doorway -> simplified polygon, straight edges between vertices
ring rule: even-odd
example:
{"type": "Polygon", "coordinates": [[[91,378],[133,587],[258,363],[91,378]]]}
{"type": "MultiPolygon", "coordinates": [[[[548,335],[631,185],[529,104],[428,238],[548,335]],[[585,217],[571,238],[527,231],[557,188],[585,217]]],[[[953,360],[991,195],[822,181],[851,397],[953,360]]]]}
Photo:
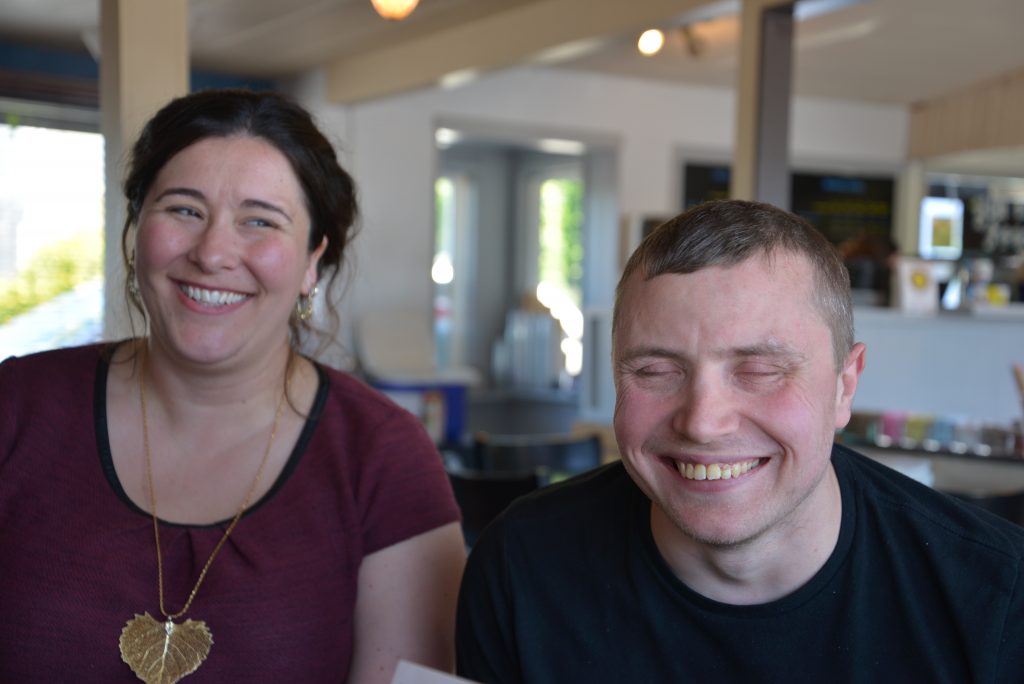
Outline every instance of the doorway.
{"type": "Polygon", "coordinates": [[[588,270],[600,268],[617,254],[617,218],[614,177],[614,149],[566,140],[555,150],[541,138],[510,140],[468,135],[448,129],[439,129],[435,240],[433,268],[435,346],[440,367],[471,365],[479,370],[485,385],[477,397],[488,396],[507,431],[560,431],[569,427],[576,415],[579,376],[582,366],[584,308],[597,302],[610,303],[610,293],[592,285],[617,278],[587,278],[588,270]]]}

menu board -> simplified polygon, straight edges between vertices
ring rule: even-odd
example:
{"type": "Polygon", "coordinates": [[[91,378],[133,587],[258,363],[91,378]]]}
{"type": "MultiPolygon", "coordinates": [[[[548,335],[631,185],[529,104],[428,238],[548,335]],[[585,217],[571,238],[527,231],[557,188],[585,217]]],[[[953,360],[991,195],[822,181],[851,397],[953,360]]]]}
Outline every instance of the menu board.
{"type": "MultiPolygon", "coordinates": [[[[867,239],[881,242],[888,241],[891,237],[894,194],[894,179],[888,176],[851,175],[825,173],[793,172],[791,176],[790,210],[801,216],[824,233],[835,245],[854,239],[867,239]]],[[[684,168],[683,207],[688,208],[705,201],[727,198],[729,193],[730,168],[724,165],[687,163],[684,168]]]]}
{"type": "Polygon", "coordinates": [[[1024,203],[1005,193],[993,197],[984,184],[968,185],[958,184],[951,187],[939,182],[929,184],[928,197],[933,198],[952,198],[963,202],[965,209],[963,216],[963,249],[965,255],[993,257],[997,258],[1024,253],[1024,203]]]}
{"type": "Polygon", "coordinates": [[[841,244],[850,240],[863,239],[884,242],[890,239],[892,227],[894,180],[890,177],[855,176],[809,173],[792,173],[791,210],[805,219],[820,230],[835,244],[841,244]]]}

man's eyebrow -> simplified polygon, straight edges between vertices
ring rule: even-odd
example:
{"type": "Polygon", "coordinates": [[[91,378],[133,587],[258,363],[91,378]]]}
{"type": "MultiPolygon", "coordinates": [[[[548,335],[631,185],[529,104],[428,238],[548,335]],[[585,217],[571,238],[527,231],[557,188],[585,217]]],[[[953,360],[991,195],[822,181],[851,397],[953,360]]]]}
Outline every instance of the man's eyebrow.
{"type": "Polygon", "coordinates": [[[727,350],[726,354],[739,357],[763,357],[786,358],[795,361],[804,361],[808,357],[805,353],[791,346],[776,340],[768,340],[768,341],[751,345],[734,348],[727,350]]]}
{"type": "MultiPolygon", "coordinates": [[[[807,360],[806,354],[791,346],[775,340],[769,340],[764,342],[738,347],[715,350],[712,355],[721,358],[735,357],[744,358],[762,357],[783,358],[798,362],[807,360]]],[[[651,346],[631,348],[625,351],[619,358],[619,362],[627,362],[642,358],[647,359],[661,358],[677,360],[686,360],[688,356],[677,351],[661,347],[651,346]]]]}
{"type": "Polygon", "coordinates": [[[642,358],[658,358],[681,359],[686,357],[676,351],[661,347],[635,347],[626,350],[619,359],[621,361],[630,361],[642,358]]]}

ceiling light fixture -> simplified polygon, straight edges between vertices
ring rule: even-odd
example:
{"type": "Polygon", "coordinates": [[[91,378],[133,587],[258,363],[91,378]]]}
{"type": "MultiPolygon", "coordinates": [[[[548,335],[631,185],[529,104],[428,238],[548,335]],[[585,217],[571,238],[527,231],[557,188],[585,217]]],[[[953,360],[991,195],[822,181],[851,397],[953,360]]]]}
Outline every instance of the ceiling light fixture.
{"type": "Polygon", "coordinates": [[[419,0],[371,0],[372,4],[379,15],[386,19],[395,20],[401,20],[408,16],[416,7],[419,0]]]}
{"type": "Polygon", "coordinates": [[[638,50],[645,56],[651,56],[657,54],[662,48],[665,41],[665,37],[663,32],[657,29],[650,29],[643,32],[638,39],[637,46],[638,50]]]}

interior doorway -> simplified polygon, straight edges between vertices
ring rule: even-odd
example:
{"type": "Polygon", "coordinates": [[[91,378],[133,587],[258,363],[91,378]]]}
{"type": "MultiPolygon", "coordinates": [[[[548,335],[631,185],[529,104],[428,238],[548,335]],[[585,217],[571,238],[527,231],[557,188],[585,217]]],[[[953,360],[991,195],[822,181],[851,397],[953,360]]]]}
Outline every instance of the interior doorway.
{"type": "MultiPolygon", "coordinates": [[[[610,294],[592,286],[596,279],[587,277],[588,270],[599,269],[617,249],[617,218],[614,177],[614,150],[608,146],[561,139],[554,147],[550,139],[530,138],[511,140],[469,135],[449,129],[438,129],[438,171],[435,186],[436,227],[432,276],[434,283],[434,332],[439,366],[472,366],[480,371],[486,392],[504,397],[531,398],[532,403],[557,402],[574,410],[582,361],[584,308],[597,300],[610,302],[610,294]]],[[[543,416],[525,422],[534,430],[557,427],[546,420],[554,415],[548,406],[543,416]]]]}

